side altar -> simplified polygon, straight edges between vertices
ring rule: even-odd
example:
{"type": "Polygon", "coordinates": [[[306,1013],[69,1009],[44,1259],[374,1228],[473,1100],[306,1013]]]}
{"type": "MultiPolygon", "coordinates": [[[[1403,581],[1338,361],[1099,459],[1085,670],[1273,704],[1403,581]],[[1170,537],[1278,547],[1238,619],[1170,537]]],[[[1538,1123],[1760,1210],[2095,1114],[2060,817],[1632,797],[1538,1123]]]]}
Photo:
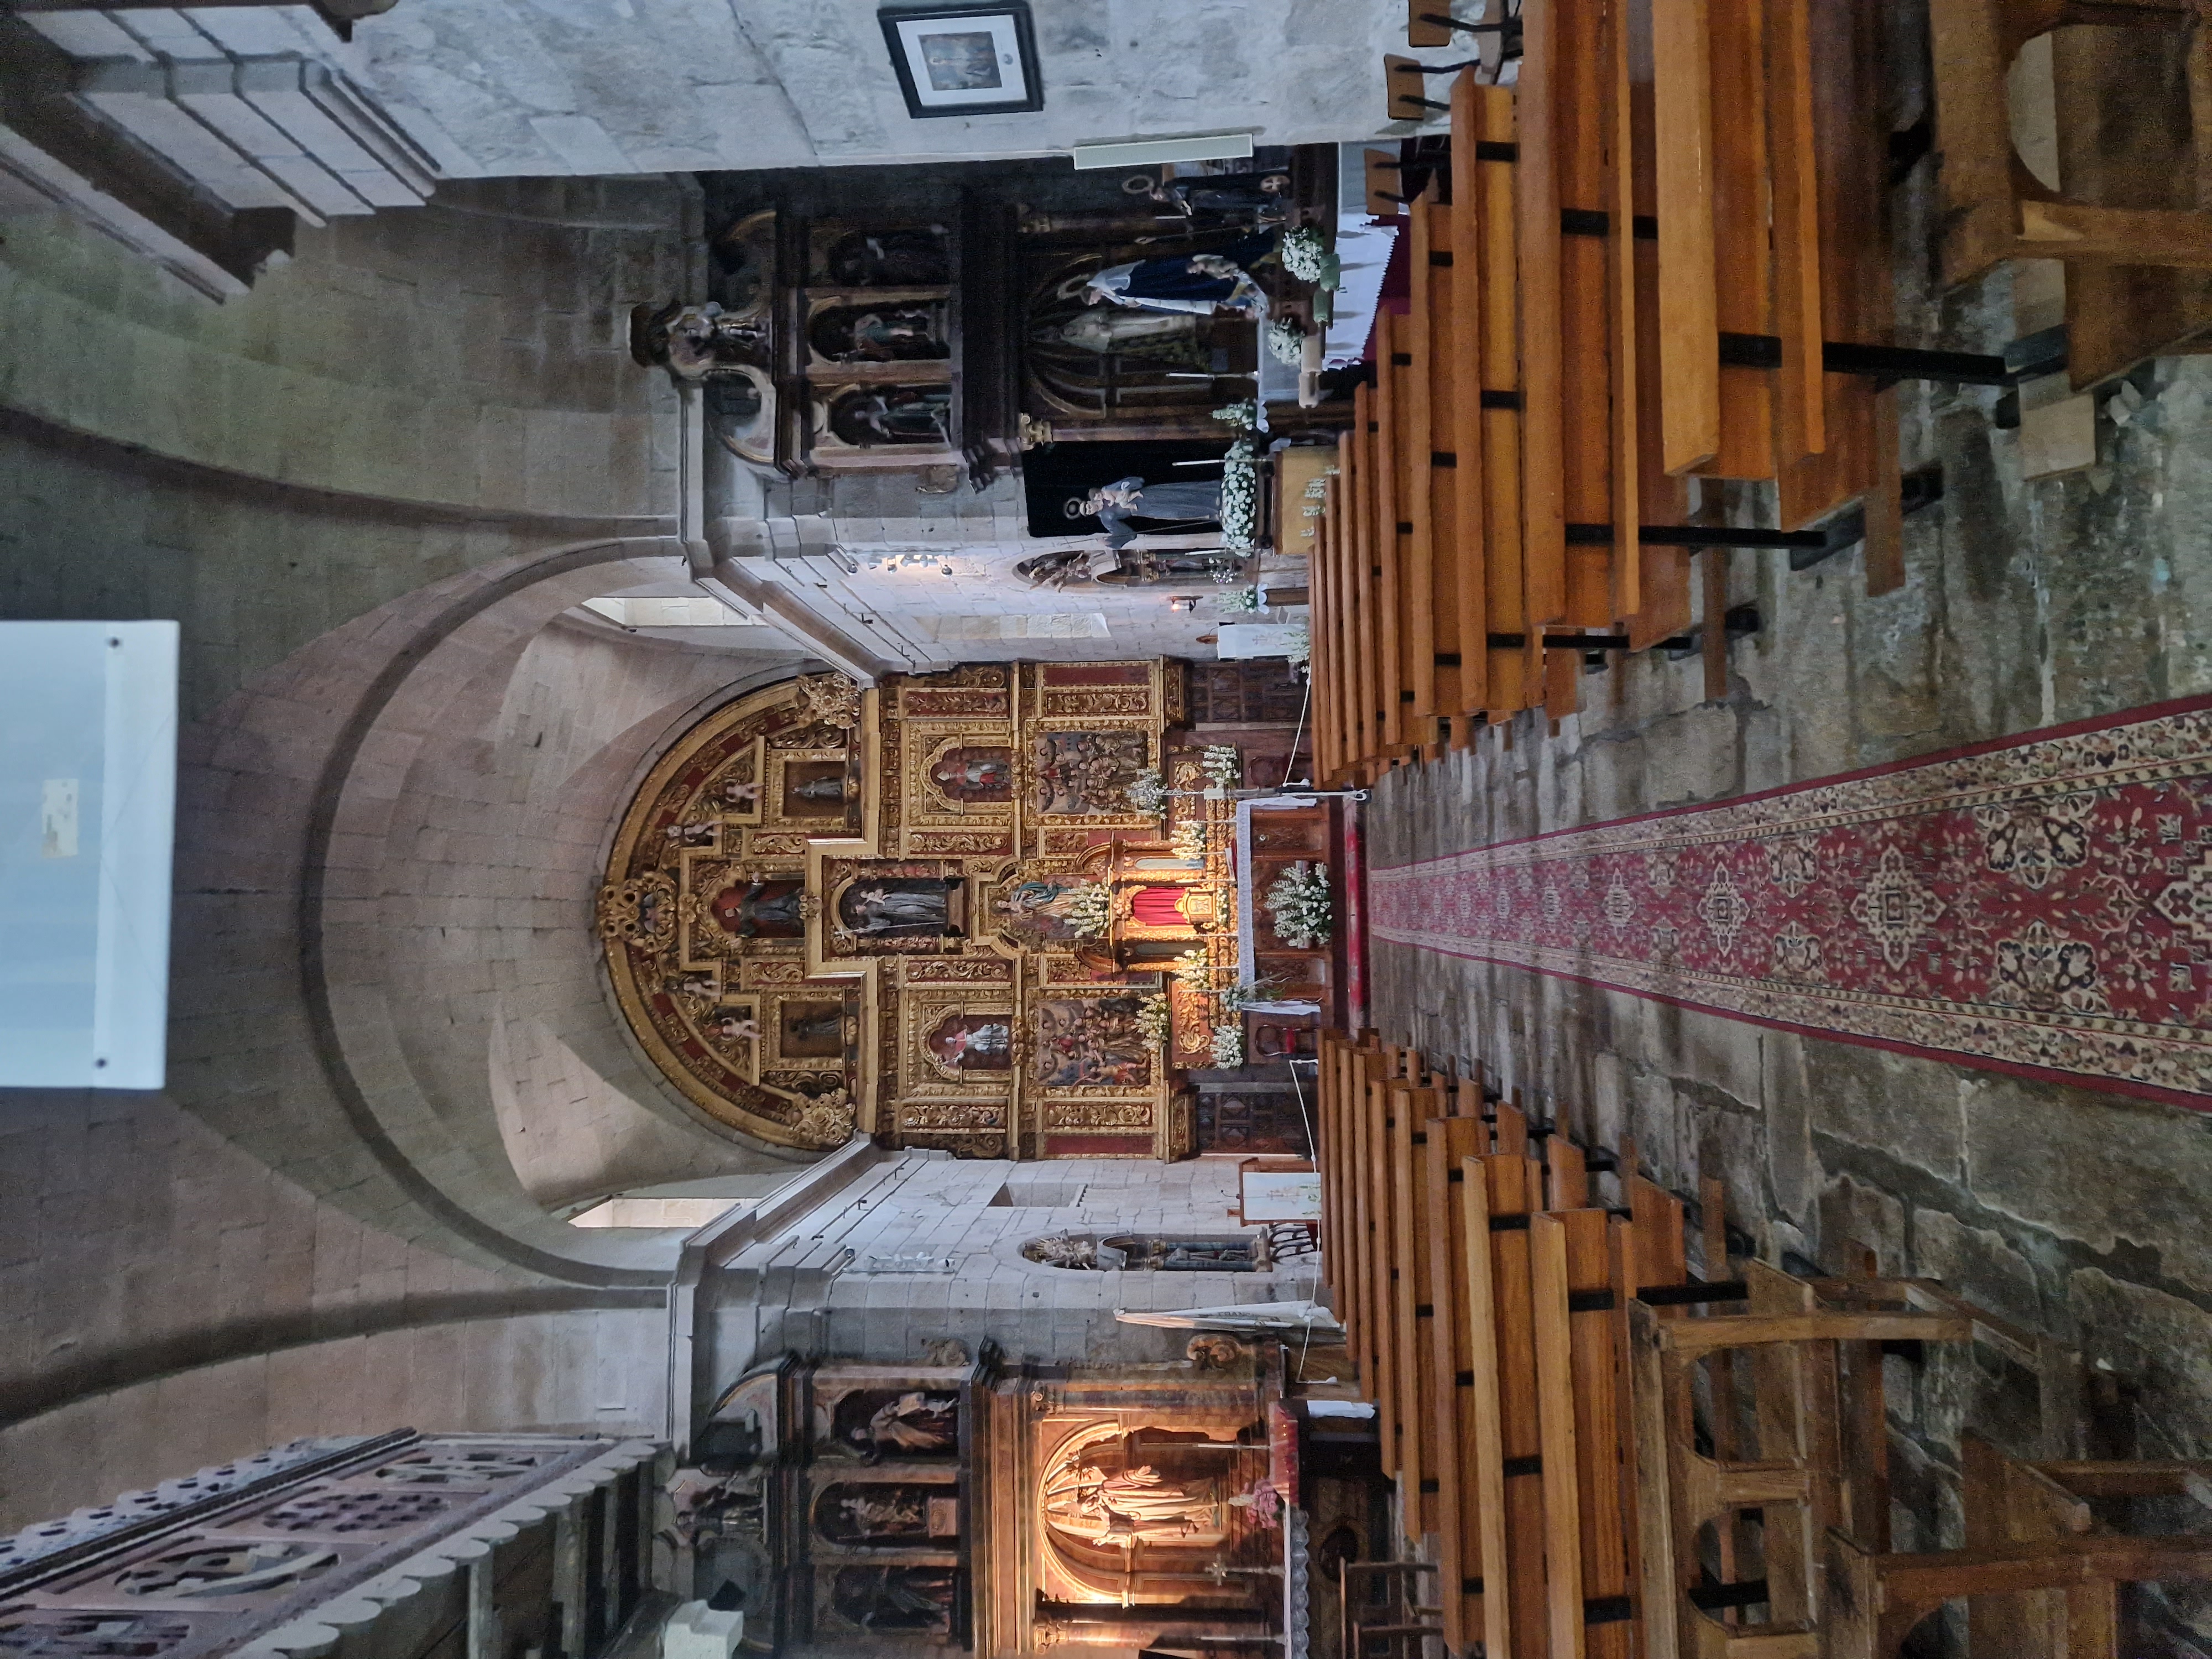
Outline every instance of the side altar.
{"type": "Polygon", "coordinates": [[[717,1121],[783,1147],[828,1149],[864,1133],[888,1146],[941,1148],[962,1156],[1181,1158],[1194,1149],[1194,1107],[1182,1071],[1213,1063],[1212,1000],[1236,971],[1236,898],[1229,853],[1234,810],[1188,736],[1185,665],[1156,661],[975,665],[933,676],[890,677],[866,692],[837,675],[802,678],[738,696],[677,738],[647,776],[617,833],[598,909],[611,989],[640,1047],[693,1106],[717,1121]]]}
{"type": "Polygon", "coordinates": [[[985,1659],[1053,1649],[1278,1645],[1284,1628],[1287,1528],[1299,1497],[1296,1434],[1285,1413],[1282,1351],[1215,1336],[1194,1346],[1191,1362],[1091,1367],[1008,1361],[988,1346],[972,1364],[957,1345],[919,1364],[887,1364],[784,1354],[757,1367],[722,1392],[673,1483],[677,1581],[742,1601],[750,1639],[763,1650],[799,1656],[852,1651],[859,1643],[915,1656],[963,1649],[985,1659]]]}

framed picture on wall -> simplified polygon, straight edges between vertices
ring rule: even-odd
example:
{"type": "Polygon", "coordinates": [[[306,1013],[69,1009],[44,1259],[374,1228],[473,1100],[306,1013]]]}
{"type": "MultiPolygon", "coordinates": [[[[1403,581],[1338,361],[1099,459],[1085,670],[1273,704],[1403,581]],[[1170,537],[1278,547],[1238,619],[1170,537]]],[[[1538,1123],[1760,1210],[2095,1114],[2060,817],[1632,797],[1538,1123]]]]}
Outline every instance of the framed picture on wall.
{"type": "Polygon", "coordinates": [[[878,15],[910,116],[917,118],[1038,110],[1043,104],[1030,13],[1025,0],[1000,0],[997,3],[888,10],[878,15]]]}

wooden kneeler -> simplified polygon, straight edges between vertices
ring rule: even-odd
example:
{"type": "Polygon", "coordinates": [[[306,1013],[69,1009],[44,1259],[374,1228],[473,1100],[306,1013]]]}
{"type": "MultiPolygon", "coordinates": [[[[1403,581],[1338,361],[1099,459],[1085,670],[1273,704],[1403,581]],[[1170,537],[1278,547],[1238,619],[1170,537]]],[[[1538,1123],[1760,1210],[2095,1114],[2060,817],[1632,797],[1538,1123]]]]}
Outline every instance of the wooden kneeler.
{"type": "Polygon", "coordinates": [[[1835,1445],[1838,1425],[1818,1397],[1807,1395],[1816,1425],[1789,1455],[1725,1464],[1699,1453],[1693,1443],[1692,1372],[1699,1360],[1733,1350],[1902,1340],[1964,1340],[1971,1335],[1971,1321],[1951,1316],[1823,1310],[1661,1320],[1656,1310],[1639,1300],[1629,1310],[1644,1650],[1652,1659],[1674,1659],[1684,1654],[1720,1659],[1812,1659],[1822,1653],[1820,1627],[1838,1611],[1814,1597],[1801,1619],[1747,1629],[1726,1627],[1694,1605],[1688,1595],[1696,1568],[1698,1530],[1708,1521],[1726,1526],[1738,1509],[1763,1509],[1771,1540],[1785,1533],[1781,1511],[1794,1510],[1800,1534],[1837,1539],[1836,1523],[1845,1521],[1835,1445]]]}
{"type": "MultiPolygon", "coordinates": [[[[1937,145],[1943,157],[1943,275],[1946,284],[1965,283],[2008,258],[2052,258],[2122,264],[2212,267],[2212,210],[2105,207],[2076,201],[2039,185],[2014,155],[2006,94],[2008,69],[2028,38],[2070,23],[2194,33],[2191,52],[2207,51],[2201,12],[2187,0],[1930,0],[1937,145]]],[[[2212,143],[2200,131],[2195,143],[2201,170],[2212,143]]]]}

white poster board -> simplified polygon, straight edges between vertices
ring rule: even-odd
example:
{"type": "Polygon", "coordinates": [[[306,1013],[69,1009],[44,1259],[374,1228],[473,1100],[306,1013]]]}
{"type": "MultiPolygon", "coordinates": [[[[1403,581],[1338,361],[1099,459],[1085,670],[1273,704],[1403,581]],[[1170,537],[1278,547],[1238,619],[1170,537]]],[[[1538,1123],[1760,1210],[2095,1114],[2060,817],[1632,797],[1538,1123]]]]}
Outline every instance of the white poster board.
{"type": "Polygon", "coordinates": [[[1242,1215],[1247,1224],[1267,1222],[1318,1221],[1322,1216],[1320,1176],[1317,1171],[1247,1170],[1243,1172],[1242,1215]]]}
{"type": "Polygon", "coordinates": [[[0,1087],[160,1089],[165,1079],[179,628],[173,621],[113,623],[0,621],[0,1087]]]}

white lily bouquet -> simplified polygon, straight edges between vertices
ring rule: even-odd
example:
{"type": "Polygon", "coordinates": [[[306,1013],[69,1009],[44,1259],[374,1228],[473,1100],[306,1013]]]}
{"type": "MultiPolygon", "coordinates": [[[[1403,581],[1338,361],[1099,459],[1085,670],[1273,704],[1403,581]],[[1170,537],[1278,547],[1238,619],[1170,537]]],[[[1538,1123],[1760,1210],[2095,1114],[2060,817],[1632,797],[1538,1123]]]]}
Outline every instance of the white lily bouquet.
{"type": "Polygon", "coordinates": [[[1095,883],[1074,890],[1068,894],[1066,917],[1073,933],[1079,938],[1097,937],[1105,933],[1111,920],[1111,892],[1105,885],[1095,883]]]}
{"type": "Polygon", "coordinates": [[[1270,887],[1262,900],[1278,936],[1293,949],[1313,949],[1328,944],[1332,935],[1333,911],[1327,866],[1302,860],[1290,866],[1270,887]]]}
{"type": "Polygon", "coordinates": [[[1166,784],[1158,769],[1148,768],[1139,773],[1127,787],[1125,793],[1133,811],[1147,815],[1157,815],[1164,809],[1167,799],[1166,784]]]}
{"type": "Polygon", "coordinates": [[[1256,460],[1253,444],[1248,437],[1237,440],[1224,454],[1218,509],[1224,544],[1233,551],[1244,552],[1253,547],[1258,530],[1258,485],[1256,460]]]}
{"type": "Polygon", "coordinates": [[[1318,226],[1302,226],[1285,234],[1281,241],[1280,256],[1284,270],[1293,277],[1325,289],[1335,289],[1340,280],[1341,266],[1338,257],[1330,251],[1318,226]]]}
{"type": "Polygon", "coordinates": [[[1169,1000],[1164,996],[1151,996],[1141,1002],[1135,1016],[1135,1023],[1140,1036],[1150,1048],[1164,1049],[1169,1045],[1171,1033],[1171,1019],[1169,1000]]]}

